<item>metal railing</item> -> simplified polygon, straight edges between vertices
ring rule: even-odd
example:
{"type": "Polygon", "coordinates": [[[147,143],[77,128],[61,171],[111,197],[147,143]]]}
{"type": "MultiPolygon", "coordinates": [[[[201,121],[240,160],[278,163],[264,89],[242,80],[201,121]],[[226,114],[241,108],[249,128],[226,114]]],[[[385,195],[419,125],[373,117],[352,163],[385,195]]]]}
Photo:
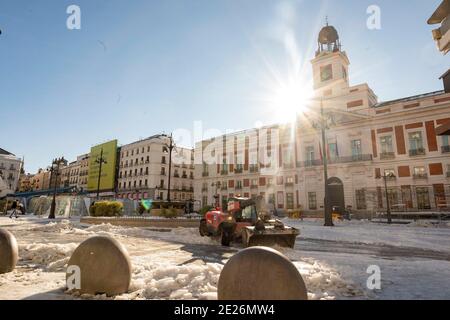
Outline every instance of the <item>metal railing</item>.
{"type": "Polygon", "coordinates": [[[386,160],[395,159],[395,152],[382,152],[384,153],[380,153],[380,159],[382,160],[386,160]]]}
{"type": "Polygon", "coordinates": [[[423,148],[419,148],[417,149],[413,149],[409,150],[409,154],[410,156],[414,156],[425,155],[425,149],[423,148]]]}

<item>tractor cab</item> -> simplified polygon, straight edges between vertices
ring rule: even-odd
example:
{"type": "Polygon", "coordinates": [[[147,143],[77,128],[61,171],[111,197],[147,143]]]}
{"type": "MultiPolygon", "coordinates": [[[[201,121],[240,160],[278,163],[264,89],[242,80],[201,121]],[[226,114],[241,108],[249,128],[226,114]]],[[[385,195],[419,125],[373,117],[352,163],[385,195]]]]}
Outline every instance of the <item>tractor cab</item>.
{"type": "Polygon", "coordinates": [[[257,221],[258,217],[257,209],[255,201],[251,199],[243,198],[230,198],[228,202],[228,212],[235,220],[238,223],[246,222],[247,223],[253,224],[257,221]]]}

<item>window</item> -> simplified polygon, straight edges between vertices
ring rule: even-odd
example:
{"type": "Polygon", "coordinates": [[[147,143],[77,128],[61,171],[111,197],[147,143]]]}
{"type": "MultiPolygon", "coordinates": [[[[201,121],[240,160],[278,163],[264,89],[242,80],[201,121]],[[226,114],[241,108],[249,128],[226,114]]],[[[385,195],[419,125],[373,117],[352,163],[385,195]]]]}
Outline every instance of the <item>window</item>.
{"type": "Polygon", "coordinates": [[[366,194],[364,189],[359,189],[361,190],[356,190],[356,202],[357,210],[363,210],[367,209],[366,200],[366,194]]]}
{"type": "Polygon", "coordinates": [[[425,178],[427,176],[426,169],[424,166],[417,166],[413,168],[413,177],[418,178],[425,178]]]}
{"type": "Polygon", "coordinates": [[[307,166],[311,166],[312,165],[315,158],[314,152],[314,148],[313,146],[310,146],[306,147],[306,156],[307,166]]]}
{"type": "Polygon", "coordinates": [[[429,192],[427,187],[417,187],[416,189],[417,201],[418,209],[430,209],[430,205],[429,192]]]}
{"type": "Polygon", "coordinates": [[[384,137],[380,137],[380,141],[381,151],[382,154],[391,154],[393,151],[393,145],[392,136],[382,136],[384,137]]]}
{"type": "Polygon", "coordinates": [[[242,189],[242,182],[243,181],[240,180],[236,181],[236,189],[242,189]]]}
{"type": "Polygon", "coordinates": [[[293,193],[287,193],[286,196],[286,201],[287,209],[294,209],[294,197],[293,193]]]}
{"type": "Polygon", "coordinates": [[[284,207],[284,199],[283,192],[281,191],[277,193],[277,199],[278,207],[279,209],[283,209],[284,207]]]}
{"type": "Polygon", "coordinates": [[[395,170],[393,169],[385,169],[384,171],[384,175],[389,178],[393,178],[397,175],[395,175],[395,170]]]}
{"type": "Polygon", "coordinates": [[[257,187],[258,185],[258,179],[252,179],[251,182],[251,187],[257,187]]]}
{"type": "Polygon", "coordinates": [[[163,156],[161,162],[162,164],[166,164],[166,158],[167,157],[163,156]]]}
{"type": "Polygon", "coordinates": [[[286,184],[291,185],[295,184],[294,183],[294,178],[291,176],[290,176],[286,178],[286,184]]]}
{"type": "Polygon", "coordinates": [[[333,77],[332,69],[332,65],[331,64],[329,65],[323,66],[320,68],[320,72],[321,82],[324,82],[332,79],[333,77]]]}
{"type": "Polygon", "coordinates": [[[409,133],[409,140],[410,150],[412,153],[412,155],[421,154],[425,153],[424,152],[422,136],[422,132],[418,131],[420,132],[415,132],[409,133]]]}
{"type": "Polygon", "coordinates": [[[331,159],[336,159],[338,156],[338,147],[336,142],[332,143],[329,143],[328,145],[329,151],[329,155],[331,159]]]}
{"type": "Polygon", "coordinates": [[[267,185],[269,186],[273,185],[273,180],[275,179],[271,178],[267,178],[267,185]]]}
{"type": "Polygon", "coordinates": [[[309,209],[312,210],[317,210],[317,202],[316,193],[314,192],[309,192],[308,195],[308,199],[309,209]]]}
{"type": "Polygon", "coordinates": [[[362,147],[361,140],[359,139],[357,140],[352,140],[351,142],[351,146],[352,156],[355,158],[359,158],[362,154],[362,147]]]}
{"type": "Polygon", "coordinates": [[[166,174],[165,167],[162,167],[161,170],[161,175],[165,175],[166,174]]]}

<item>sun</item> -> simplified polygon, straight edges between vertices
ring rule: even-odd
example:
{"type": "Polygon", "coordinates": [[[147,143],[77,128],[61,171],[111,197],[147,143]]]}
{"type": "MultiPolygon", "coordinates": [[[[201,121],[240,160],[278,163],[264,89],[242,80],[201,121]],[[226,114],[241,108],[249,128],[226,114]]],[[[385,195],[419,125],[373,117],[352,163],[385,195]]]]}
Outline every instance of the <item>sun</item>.
{"type": "Polygon", "coordinates": [[[271,99],[271,107],[273,110],[273,114],[277,121],[284,122],[293,122],[298,114],[304,112],[307,108],[310,101],[313,96],[313,91],[310,85],[304,81],[299,80],[293,80],[283,83],[281,83],[274,88],[273,92],[273,96],[271,99]]]}

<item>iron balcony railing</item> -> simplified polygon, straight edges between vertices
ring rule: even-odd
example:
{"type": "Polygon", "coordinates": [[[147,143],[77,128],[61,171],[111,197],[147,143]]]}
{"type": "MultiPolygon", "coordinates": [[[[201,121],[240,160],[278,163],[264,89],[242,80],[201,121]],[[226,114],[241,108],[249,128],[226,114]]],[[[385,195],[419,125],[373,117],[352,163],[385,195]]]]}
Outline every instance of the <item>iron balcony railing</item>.
{"type": "MultiPolygon", "coordinates": [[[[360,154],[362,155],[345,156],[329,158],[328,160],[328,164],[340,164],[358,162],[362,162],[373,161],[373,155],[371,154],[360,154]]],[[[323,164],[323,160],[321,159],[316,159],[312,160],[308,160],[300,162],[297,162],[297,167],[307,167],[322,166],[323,164]]]]}
{"type": "Polygon", "coordinates": [[[387,160],[394,159],[395,157],[395,153],[393,152],[383,152],[381,153],[380,154],[380,159],[383,160],[387,160]]]}
{"type": "Polygon", "coordinates": [[[414,156],[425,155],[425,149],[423,148],[419,148],[417,149],[413,149],[409,150],[409,154],[410,156],[414,156]]]}
{"type": "Polygon", "coordinates": [[[209,176],[209,172],[202,172],[202,177],[208,177],[209,176]]]}
{"type": "Polygon", "coordinates": [[[450,145],[446,145],[448,146],[442,146],[441,149],[442,153],[450,153],[450,145]]]}
{"type": "Polygon", "coordinates": [[[418,174],[413,174],[413,178],[416,179],[427,179],[428,177],[427,173],[416,173],[418,174]]]}

